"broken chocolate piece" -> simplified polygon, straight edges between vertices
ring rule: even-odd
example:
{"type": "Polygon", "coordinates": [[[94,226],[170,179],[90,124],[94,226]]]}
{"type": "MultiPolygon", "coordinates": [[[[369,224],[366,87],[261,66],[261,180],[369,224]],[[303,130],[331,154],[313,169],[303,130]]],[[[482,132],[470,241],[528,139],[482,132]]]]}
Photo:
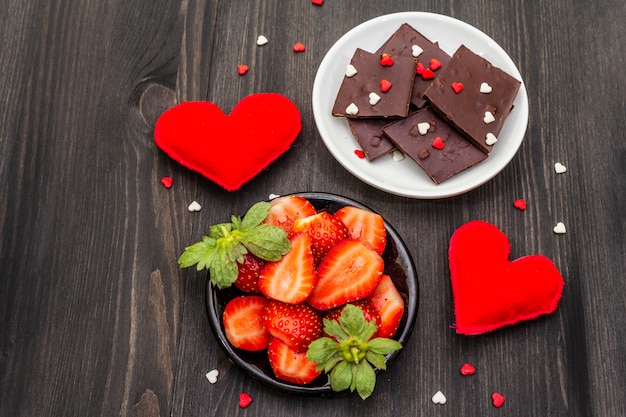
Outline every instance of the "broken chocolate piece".
{"type": "Polygon", "coordinates": [[[396,149],[396,147],[383,133],[382,128],[391,122],[387,119],[379,118],[360,119],[350,118],[348,121],[352,132],[368,160],[372,161],[396,149]]]}

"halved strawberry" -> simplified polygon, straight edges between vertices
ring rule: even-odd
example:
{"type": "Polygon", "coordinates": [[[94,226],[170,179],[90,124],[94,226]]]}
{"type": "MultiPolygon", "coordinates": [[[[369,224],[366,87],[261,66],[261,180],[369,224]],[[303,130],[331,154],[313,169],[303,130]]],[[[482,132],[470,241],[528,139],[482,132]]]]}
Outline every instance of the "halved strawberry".
{"type": "Polygon", "coordinates": [[[404,312],[404,301],[389,275],[384,274],[381,279],[379,284],[372,294],[368,298],[369,302],[379,313],[381,320],[381,324],[379,327],[378,336],[389,338],[395,335],[404,312]]]}
{"type": "Polygon", "coordinates": [[[317,378],[322,372],[316,370],[317,365],[306,357],[306,352],[298,352],[292,349],[286,344],[278,338],[272,338],[268,347],[268,356],[270,365],[273,370],[276,377],[282,380],[300,385],[308,384],[317,378]]]}
{"type": "Polygon", "coordinates": [[[317,281],[315,268],[311,251],[311,243],[308,234],[304,233],[299,233],[291,236],[290,240],[291,244],[291,249],[281,260],[274,262],[268,262],[259,276],[259,287],[262,293],[269,298],[292,304],[296,304],[301,303],[307,299],[313,290],[317,281]]]}
{"type": "Polygon", "coordinates": [[[260,293],[260,289],[258,283],[259,276],[265,265],[265,261],[249,253],[244,255],[244,262],[240,264],[237,264],[238,268],[238,273],[236,281],[234,282],[235,286],[244,292],[249,293],[260,293]]]}
{"type": "Polygon", "coordinates": [[[334,217],[340,220],[346,227],[352,239],[361,240],[368,243],[378,254],[382,254],[386,245],[386,231],[383,218],[376,213],[367,210],[352,206],[347,206],[342,208],[335,213],[334,217]]]}
{"type": "Polygon", "coordinates": [[[350,236],[345,225],[339,220],[335,218],[328,212],[323,211],[310,216],[298,219],[295,221],[292,229],[293,233],[300,232],[304,232],[308,233],[311,240],[313,256],[315,265],[319,265],[322,260],[328,251],[340,241],[350,236]]]}
{"type": "Polygon", "coordinates": [[[313,205],[305,198],[298,196],[282,196],[271,200],[271,204],[268,216],[264,221],[266,224],[279,227],[289,234],[291,233],[295,220],[315,214],[317,212],[313,205]]]}
{"type": "Polygon", "coordinates": [[[384,267],[383,259],[363,241],[350,239],[344,239],[330,250],[317,269],[318,282],[307,301],[310,305],[319,310],[328,310],[344,304],[366,298],[379,284],[384,267]]]}
{"type": "Polygon", "coordinates": [[[306,351],[310,343],[320,337],[322,333],[323,327],[322,319],[320,313],[305,303],[295,305],[283,303],[278,301],[269,301],[264,310],[263,315],[263,324],[267,332],[272,336],[278,338],[287,344],[291,348],[298,352],[302,352],[306,351]]]}
{"type": "MultiPolygon", "coordinates": [[[[362,310],[365,320],[369,322],[373,320],[378,329],[381,324],[381,320],[380,316],[378,312],[371,304],[368,299],[364,299],[349,303],[360,308],[362,310]]],[[[325,319],[339,321],[342,312],[346,305],[327,311],[324,317],[325,319]]],[[[378,331],[371,337],[373,338],[377,337],[378,331]]]]}
{"type": "Polygon", "coordinates": [[[237,348],[250,351],[258,351],[267,348],[270,338],[263,323],[263,313],[268,301],[265,297],[254,295],[237,296],[230,301],[225,306],[222,317],[225,333],[227,338],[232,345],[237,348]]]}

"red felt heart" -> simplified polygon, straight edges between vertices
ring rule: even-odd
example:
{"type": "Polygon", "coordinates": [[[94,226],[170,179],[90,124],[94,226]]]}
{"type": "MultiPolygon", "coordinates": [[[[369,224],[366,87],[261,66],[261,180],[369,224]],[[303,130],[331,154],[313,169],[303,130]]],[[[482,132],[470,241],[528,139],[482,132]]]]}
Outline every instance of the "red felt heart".
{"type": "Polygon", "coordinates": [[[496,227],[486,222],[476,220],[467,223],[456,230],[450,240],[449,259],[457,334],[474,335],[490,331],[525,320],[533,319],[541,315],[552,313],[556,308],[561,297],[564,283],[561,275],[551,260],[541,255],[525,256],[509,262],[510,246],[507,236],[496,227]]]}
{"type": "Polygon", "coordinates": [[[203,175],[229,191],[236,190],[259,173],[288,149],[301,131],[301,120],[299,111],[294,103],[282,95],[273,93],[252,94],[241,100],[233,109],[229,115],[224,114],[216,104],[202,101],[192,102],[184,102],[164,112],[157,121],[154,134],[155,143],[172,158],[184,166],[203,175]]]}

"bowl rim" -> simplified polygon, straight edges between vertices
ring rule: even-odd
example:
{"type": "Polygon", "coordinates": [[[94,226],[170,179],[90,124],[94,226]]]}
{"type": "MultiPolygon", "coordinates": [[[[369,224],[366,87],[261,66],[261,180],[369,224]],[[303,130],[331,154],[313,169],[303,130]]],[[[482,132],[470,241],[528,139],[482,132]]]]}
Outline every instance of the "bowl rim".
{"type": "MultiPolygon", "coordinates": [[[[218,311],[218,292],[223,290],[215,289],[206,272],[205,304],[211,329],[219,344],[229,361],[241,369],[252,379],[284,393],[321,396],[341,394],[333,391],[328,382],[318,386],[299,385],[280,380],[266,373],[255,365],[241,358],[236,349],[230,344],[225,335],[218,311]]],[[[408,295],[405,305],[406,320],[401,332],[393,338],[402,344],[403,349],[393,352],[386,357],[389,365],[404,349],[413,331],[419,303],[419,289],[418,278],[414,262],[408,247],[395,229],[383,218],[385,227],[387,231],[388,243],[390,239],[395,243],[397,252],[396,263],[400,262],[406,275],[408,295]]],[[[301,196],[316,205],[313,201],[325,201],[325,204],[351,205],[379,214],[374,210],[361,203],[344,196],[323,192],[297,192],[284,195],[301,196]]]]}

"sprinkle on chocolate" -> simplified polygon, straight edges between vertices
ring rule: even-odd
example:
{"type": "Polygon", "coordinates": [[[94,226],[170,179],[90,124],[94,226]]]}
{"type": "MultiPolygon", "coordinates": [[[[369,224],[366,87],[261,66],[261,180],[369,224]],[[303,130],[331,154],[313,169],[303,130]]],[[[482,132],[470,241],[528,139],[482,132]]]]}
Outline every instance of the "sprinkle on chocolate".
{"type": "Polygon", "coordinates": [[[348,64],[346,68],[345,76],[349,78],[357,74],[357,70],[353,65],[349,64],[348,64]]]}
{"type": "Polygon", "coordinates": [[[459,94],[464,88],[464,86],[462,83],[458,82],[452,82],[451,86],[455,93],[459,94]]]}
{"type": "Polygon", "coordinates": [[[380,62],[381,65],[384,66],[389,67],[393,65],[394,61],[390,54],[382,54],[380,62]]]}

